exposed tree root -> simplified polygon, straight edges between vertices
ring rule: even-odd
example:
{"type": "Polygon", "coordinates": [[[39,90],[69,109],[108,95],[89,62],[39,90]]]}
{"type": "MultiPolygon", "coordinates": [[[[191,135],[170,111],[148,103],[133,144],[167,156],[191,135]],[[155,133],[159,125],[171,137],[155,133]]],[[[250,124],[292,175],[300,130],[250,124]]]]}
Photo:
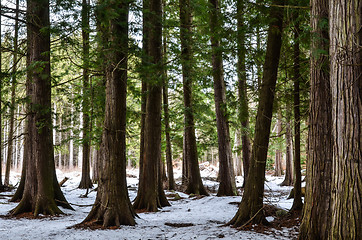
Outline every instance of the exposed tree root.
{"type": "Polygon", "coordinates": [[[132,208],[131,204],[127,201],[121,200],[119,199],[114,201],[109,201],[107,205],[105,206],[98,201],[93,207],[91,211],[85,220],[81,223],[74,226],[76,228],[102,229],[117,229],[122,225],[126,225],[135,226],[135,219],[136,214],[132,208]]]}

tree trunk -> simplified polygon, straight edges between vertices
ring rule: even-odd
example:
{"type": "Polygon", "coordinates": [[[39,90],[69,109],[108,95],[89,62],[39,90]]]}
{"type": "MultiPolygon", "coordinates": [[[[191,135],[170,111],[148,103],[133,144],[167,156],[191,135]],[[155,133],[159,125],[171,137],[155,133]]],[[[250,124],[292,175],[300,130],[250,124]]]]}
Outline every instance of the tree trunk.
{"type": "MultiPolygon", "coordinates": [[[[175,184],[173,170],[172,156],[172,152],[170,134],[169,114],[168,103],[168,88],[167,73],[165,70],[164,75],[163,95],[163,99],[164,117],[165,130],[166,144],[166,159],[167,169],[168,185],[168,189],[171,190],[175,190],[175,184]]],[[[164,54],[166,51],[165,47],[164,48],[164,54]]],[[[167,44],[164,41],[164,46],[167,44]]]]}
{"type": "Polygon", "coordinates": [[[232,196],[237,195],[235,181],[235,177],[234,173],[230,143],[230,136],[227,112],[226,95],[226,89],[223,77],[222,49],[220,47],[220,40],[221,38],[219,29],[221,22],[219,4],[219,0],[210,0],[210,27],[211,33],[212,61],[212,72],[214,83],[214,93],[216,116],[218,137],[219,159],[219,177],[220,183],[217,196],[232,196]]]}
{"type": "Polygon", "coordinates": [[[244,175],[245,178],[245,176],[243,173],[243,166],[240,152],[241,146],[240,131],[235,131],[235,137],[234,141],[235,143],[233,148],[235,153],[234,162],[235,174],[236,176],[240,176],[244,175]]]}
{"type": "Polygon", "coordinates": [[[329,48],[328,21],[329,0],[315,0],[312,2],[311,23],[312,28],[311,51],[311,67],[310,76],[311,82],[308,145],[307,174],[305,200],[305,205],[303,211],[303,217],[300,229],[300,239],[329,239],[328,235],[331,225],[331,192],[333,145],[332,138],[332,111],[331,107],[332,103],[331,89],[329,79],[329,48]]]}
{"type": "Polygon", "coordinates": [[[19,26],[18,22],[19,12],[19,0],[16,0],[15,20],[14,39],[13,65],[12,70],[11,96],[11,101],[9,117],[10,116],[9,122],[8,145],[8,152],[6,164],[4,184],[5,186],[9,186],[10,170],[12,164],[13,158],[13,148],[14,128],[14,124],[15,104],[17,79],[17,71],[18,53],[17,55],[18,49],[18,34],[19,26]]]}
{"type": "MultiPolygon", "coordinates": [[[[299,83],[301,78],[300,71],[300,54],[299,39],[299,35],[300,29],[298,19],[295,23],[294,36],[294,53],[293,51],[294,63],[293,67],[294,73],[294,88],[293,92],[294,98],[294,173],[295,177],[294,186],[294,199],[293,204],[291,210],[295,210],[297,211],[302,210],[303,206],[301,188],[301,164],[300,141],[300,123],[301,119],[300,114],[300,90],[299,83]]],[[[294,18],[297,19],[297,16],[294,18]]]]}
{"type": "Polygon", "coordinates": [[[285,177],[283,181],[280,185],[283,186],[292,186],[293,184],[293,140],[290,120],[291,116],[291,107],[289,103],[287,103],[286,122],[286,166],[285,177]]]}
{"type": "MultiPolygon", "coordinates": [[[[1,20],[1,13],[0,16],[0,109],[2,109],[2,86],[3,81],[2,66],[2,38],[1,31],[2,33],[1,20]]],[[[0,186],[3,186],[2,177],[2,146],[3,148],[2,139],[2,115],[0,110],[0,186]]],[[[2,10],[1,4],[0,3],[0,13],[2,10]]]]}
{"type": "Polygon", "coordinates": [[[276,149],[275,162],[275,171],[274,176],[282,176],[283,172],[282,165],[282,160],[283,156],[282,151],[282,145],[280,142],[281,135],[282,129],[282,123],[281,118],[282,118],[280,110],[279,110],[277,122],[277,130],[278,142],[277,144],[278,148],[276,149]]]}
{"type": "Polygon", "coordinates": [[[193,71],[194,59],[192,49],[192,8],[189,0],[179,0],[180,12],[180,29],[181,51],[182,76],[183,78],[184,112],[184,125],[185,123],[184,132],[184,165],[186,172],[185,180],[186,186],[186,193],[191,194],[191,193],[201,195],[208,195],[203,185],[199,168],[198,156],[195,132],[193,101],[193,71]]]}
{"type": "Polygon", "coordinates": [[[237,69],[238,75],[238,84],[239,108],[239,120],[241,125],[242,151],[242,157],[244,172],[244,179],[243,186],[244,188],[248,173],[250,164],[251,150],[251,145],[249,135],[249,111],[247,93],[247,87],[246,64],[246,60],[245,33],[246,29],[245,28],[243,11],[245,11],[244,6],[244,0],[237,0],[237,29],[238,37],[237,35],[238,57],[237,69]]]}
{"type": "Polygon", "coordinates": [[[108,36],[108,45],[104,46],[106,69],[106,105],[104,125],[100,154],[100,161],[102,164],[102,169],[99,180],[97,195],[94,206],[89,214],[81,224],[88,225],[100,225],[104,228],[117,227],[121,225],[135,225],[135,213],[132,207],[128,194],[126,179],[126,102],[127,80],[128,37],[128,1],[124,0],[110,3],[104,1],[99,4],[107,4],[107,19],[101,19],[102,23],[107,23],[106,35],[108,36]]]}
{"type": "Polygon", "coordinates": [[[168,103],[168,91],[167,82],[166,82],[163,87],[163,92],[164,112],[165,129],[166,141],[166,159],[167,169],[168,185],[168,189],[171,190],[175,190],[175,184],[173,170],[172,156],[172,152],[170,134],[169,116],[168,103]]]}
{"type": "Polygon", "coordinates": [[[50,27],[49,18],[49,1],[28,0],[27,7],[28,48],[29,52],[27,62],[29,67],[27,82],[27,94],[30,99],[30,111],[27,115],[28,119],[28,156],[26,160],[25,182],[24,191],[20,202],[15,209],[11,211],[11,215],[16,215],[26,212],[32,212],[35,217],[40,214],[49,215],[54,215],[62,212],[57,205],[72,209],[65,199],[57,181],[56,177],[54,161],[54,152],[52,139],[51,102],[51,88],[50,65],[50,33],[47,29],[50,27]]]}
{"type": "Polygon", "coordinates": [[[362,158],[362,84],[361,78],[362,74],[362,55],[361,51],[362,41],[362,5],[360,0],[349,0],[345,1],[333,0],[329,4],[330,27],[329,31],[330,41],[330,84],[332,92],[332,127],[333,143],[332,178],[332,191],[331,226],[329,234],[329,239],[362,239],[362,158]]]}
{"type": "Polygon", "coordinates": [[[149,0],[149,11],[150,16],[148,38],[149,36],[148,51],[151,63],[148,67],[149,72],[147,76],[148,84],[147,82],[148,88],[147,97],[144,139],[144,153],[142,171],[142,176],[140,179],[138,193],[134,203],[134,209],[143,209],[147,211],[157,211],[159,207],[168,206],[169,204],[166,198],[163,190],[160,184],[161,180],[160,171],[161,145],[161,113],[162,91],[162,26],[162,0],[149,0]]]}
{"type": "MultiPolygon", "coordinates": [[[[163,84],[163,99],[164,121],[165,127],[166,149],[166,160],[167,168],[168,186],[168,190],[175,190],[175,184],[173,170],[172,155],[172,151],[170,135],[171,128],[170,130],[169,115],[169,111],[168,90],[168,78],[167,69],[165,65],[167,61],[167,37],[166,33],[164,33],[163,40],[163,63],[165,68],[164,69],[163,75],[164,79],[163,84]]],[[[166,2],[167,1],[163,0],[163,8],[165,8],[166,2]]],[[[166,16],[167,15],[163,14],[163,21],[166,21],[166,16]]]]}
{"type": "Polygon", "coordinates": [[[81,181],[78,188],[85,189],[92,188],[93,186],[90,176],[90,146],[91,142],[90,121],[90,103],[89,99],[90,94],[89,81],[89,9],[90,5],[89,0],[82,0],[82,30],[83,52],[83,100],[82,104],[83,118],[83,138],[82,145],[83,149],[82,168],[82,174],[81,181]]]}
{"type": "Polygon", "coordinates": [[[143,165],[145,142],[144,144],[145,125],[147,97],[147,67],[149,63],[149,54],[148,50],[149,40],[149,18],[150,20],[149,13],[149,0],[143,0],[143,11],[142,20],[143,24],[142,35],[142,65],[140,75],[142,79],[141,98],[141,112],[140,135],[140,146],[139,169],[139,182],[142,182],[143,172],[143,165]]]}
{"type": "Polygon", "coordinates": [[[286,1],[278,0],[273,0],[271,9],[270,10],[270,21],[268,33],[266,56],[264,65],[263,78],[260,93],[259,102],[256,120],[255,137],[252,150],[251,163],[249,170],[249,175],[245,187],[244,194],[237,213],[228,224],[232,225],[234,227],[239,227],[249,221],[258,224],[266,221],[263,209],[263,201],[264,185],[266,161],[268,148],[271,122],[274,96],[282,40],[281,41],[283,16],[283,8],[273,6],[283,6],[286,1]]]}
{"type": "Polygon", "coordinates": [[[100,167],[100,161],[99,150],[98,146],[95,146],[93,152],[93,159],[94,159],[93,163],[93,167],[92,182],[94,183],[98,183],[99,179],[100,167]]]}

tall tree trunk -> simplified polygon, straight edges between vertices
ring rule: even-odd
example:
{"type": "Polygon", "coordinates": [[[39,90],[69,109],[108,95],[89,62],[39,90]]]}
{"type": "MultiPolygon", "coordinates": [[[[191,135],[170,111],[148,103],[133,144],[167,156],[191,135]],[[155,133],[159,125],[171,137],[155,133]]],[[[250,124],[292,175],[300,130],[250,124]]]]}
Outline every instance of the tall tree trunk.
{"type": "Polygon", "coordinates": [[[330,75],[330,84],[332,92],[332,125],[333,147],[332,170],[332,188],[331,226],[329,234],[329,239],[362,239],[362,144],[362,82],[361,78],[362,74],[362,55],[361,51],[362,41],[362,5],[360,0],[348,0],[346,1],[334,0],[329,4],[330,27],[329,31],[330,41],[330,56],[331,60],[330,75]]]}
{"type": "Polygon", "coordinates": [[[160,184],[160,169],[161,147],[161,114],[162,92],[162,18],[162,0],[149,0],[149,12],[150,16],[149,25],[149,33],[148,53],[152,64],[148,68],[150,72],[147,74],[148,86],[145,123],[144,142],[144,153],[142,173],[142,177],[140,178],[138,194],[134,203],[134,209],[144,209],[147,211],[157,211],[159,207],[167,206],[169,205],[161,185],[160,184]]]}
{"type": "Polygon", "coordinates": [[[143,24],[142,35],[142,64],[141,71],[140,75],[142,79],[141,96],[141,112],[140,135],[140,146],[139,169],[139,182],[143,181],[142,180],[143,174],[143,167],[144,151],[145,145],[144,141],[145,127],[146,109],[147,99],[147,84],[146,80],[147,73],[146,73],[149,60],[148,46],[149,44],[149,21],[150,17],[149,16],[149,0],[143,0],[143,10],[142,20],[143,24]]]}
{"type": "Polygon", "coordinates": [[[184,157],[185,167],[187,168],[186,185],[186,193],[192,194],[208,195],[203,185],[199,168],[197,146],[196,141],[194,117],[193,102],[193,69],[194,59],[192,51],[192,8],[189,0],[179,0],[180,12],[180,29],[181,51],[182,76],[183,78],[184,112],[184,157]]]}
{"type": "Polygon", "coordinates": [[[89,13],[90,5],[89,0],[82,0],[82,30],[83,52],[83,100],[82,104],[83,118],[83,138],[82,145],[83,149],[82,168],[82,174],[81,181],[78,188],[85,189],[92,188],[93,186],[90,176],[90,154],[91,134],[90,130],[91,126],[90,121],[90,102],[89,71],[89,30],[89,13]]]}
{"type": "Polygon", "coordinates": [[[294,50],[293,54],[294,60],[293,71],[294,69],[294,88],[293,92],[294,98],[294,173],[295,177],[294,186],[294,199],[291,211],[292,210],[302,210],[303,206],[301,190],[301,163],[300,140],[300,123],[301,119],[300,114],[300,81],[301,77],[300,70],[300,56],[299,35],[300,29],[298,19],[295,23],[294,36],[294,47],[293,45],[294,50]]]}
{"type": "MultiPolygon", "coordinates": [[[[3,148],[2,139],[2,110],[1,112],[2,106],[2,89],[3,83],[2,64],[2,36],[1,31],[2,33],[1,20],[1,13],[0,15],[0,186],[3,186],[2,177],[2,146],[3,148]]],[[[0,6],[0,12],[2,11],[1,4],[0,6]]]]}
{"type": "Polygon", "coordinates": [[[230,137],[227,111],[226,96],[226,89],[223,75],[222,50],[220,46],[221,37],[220,34],[220,9],[218,0],[210,0],[210,27],[211,33],[212,61],[212,74],[214,82],[214,94],[216,114],[219,155],[219,177],[220,183],[217,196],[232,196],[237,195],[235,181],[235,177],[234,173],[230,143],[230,137]]]}
{"type": "Polygon", "coordinates": [[[280,176],[283,174],[282,165],[282,160],[283,156],[282,151],[282,145],[280,142],[281,135],[282,129],[282,122],[281,120],[282,116],[280,111],[279,109],[277,123],[276,122],[277,127],[277,132],[278,140],[276,152],[275,157],[275,172],[274,176],[280,176]]]}
{"type": "Polygon", "coordinates": [[[14,42],[13,63],[12,72],[11,95],[11,101],[9,117],[10,116],[9,122],[8,145],[8,152],[6,164],[5,174],[4,185],[9,186],[10,170],[13,160],[13,149],[14,127],[15,102],[16,94],[17,76],[18,48],[18,35],[19,25],[18,21],[19,13],[19,0],[16,0],[15,20],[14,35],[14,42]]]}
{"type": "MultiPolygon", "coordinates": [[[[168,82],[167,71],[165,67],[163,75],[164,79],[163,88],[163,99],[164,121],[165,127],[166,149],[166,159],[167,169],[168,185],[168,189],[171,190],[175,190],[175,184],[173,170],[172,155],[172,151],[170,135],[169,113],[168,102],[168,82]]],[[[167,47],[166,40],[167,40],[166,36],[164,36],[163,47],[164,60],[163,61],[165,64],[166,60],[166,55],[167,47]]],[[[164,3],[162,4],[165,4],[165,0],[164,3]]]]}
{"type": "Polygon", "coordinates": [[[244,175],[245,178],[245,176],[243,173],[243,167],[242,160],[240,152],[241,146],[240,131],[235,131],[235,137],[234,141],[235,143],[233,148],[235,153],[234,156],[234,162],[235,174],[236,176],[240,176],[244,175]]]}
{"type": "Polygon", "coordinates": [[[289,103],[287,103],[286,120],[286,166],[285,177],[283,181],[280,185],[283,186],[292,186],[293,184],[293,141],[291,125],[291,107],[289,103]]]}
{"type": "Polygon", "coordinates": [[[286,1],[278,0],[273,0],[271,9],[270,10],[270,21],[268,33],[266,56],[264,65],[263,78],[260,93],[259,102],[256,120],[255,137],[252,150],[251,163],[249,170],[249,175],[245,187],[244,194],[237,213],[228,224],[232,225],[234,227],[239,227],[248,222],[257,223],[262,223],[266,221],[263,209],[263,201],[264,185],[266,161],[269,142],[270,128],[271,124],[274,95],[276,83],[281,46],[282,42],[281,38],[282,32],[283,12],[283,8],[275,6],[283,6],[286,1]]]}
{"type": "Polygon", "coordinates": [[[246,62],[245,31],[244,16],[243,12],[245,11],[244,6],[244,0],[237,0],[237,31],[238,35],[237,38],[238,54],[237,52],[238,58],[237,68],[238,76],[238,84],[239,108],[239,120],[241,125],[242,151],[242,156],[244,172],[244,180],[243,185],[244,187],[247,178],[250,164],[251,150],[251,145],[249,135],[249,111],[247,93],[247,85],[246,66],[246,62]]]}
{"type": "Polygon", "coordinates": [[[299,235],[300,239],[328,239],[331,223],[331,193],[333,146],[332,138],[332,111],[331,107],[332,103],[329,68],[330,61],[329,56],[328,13],[329,5],[329,1],[325,0],[312,0],[311,24],[312,28],[311,49],[311,65],[310,78],[311,82],[310,97],[309,131],[308,136],[308,151],[305,202],[302,221],[299,235]]]}
{"type": "Polygon", "coordinates": [[[107,10],[107,19],[101,19],[102,23],[106,23],[108,39],[108,45],[104,46],[106,69],[106,105],[104,125],[100,155],[102,166],[102,171],[100,175],[97,195],[94,206],[89,214],[81,224],[87,225],[100,225],[105,228],[114,227],[118,227],[121,225],[135,225],[135,213],[132,207],[128,194],[126,179],[126,104],[127,78],[128,38],[128,22],[129,0],[120,0],[115,2],[100,2],[107,10]]]}
{"type": "Polygon", "coordinates": [[[27,84],[27,94],[30,99],[30,112],[28,112],[28,138],[27,138],[29,150],[26,165],[25,177],[26,177],[23,195],[21,200],[17,207],[11,211],[12,215],[17,215],[26,212],[32,212],[35,217],[40,214],[49,215],[54,215],[62,212],[57,205],[72,209],[65,199],[57,181],[56,177],[54,161],[54,152],[52,139],[51,102],[50,52],[49,11],[49,1],[45,0],[28,0],[27,3],[28,53],[28,62],[29,66],[27,84]]]}

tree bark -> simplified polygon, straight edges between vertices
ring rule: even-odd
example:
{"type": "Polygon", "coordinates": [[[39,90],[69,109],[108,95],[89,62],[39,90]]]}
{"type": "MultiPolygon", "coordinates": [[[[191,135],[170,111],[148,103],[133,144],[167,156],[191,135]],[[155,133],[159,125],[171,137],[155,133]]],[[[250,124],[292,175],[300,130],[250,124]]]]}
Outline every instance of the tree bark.
{"type": "Polygon", "coordinates": [[[14,127],[14,121],[15,116],[14,116],[16,92],[17,80],[17,71],[18,53],[17,55],[18,49],[18,35],[19,25],[18,21],[19,13],[19,0],[16,0],[15,22],[14,33],[14,42],[13,63],[12,72],[11,95],[11,103],[9,111],[9,115],[10,117],[9,122],[8,145],[8,152],[6,164],[4,184],[5,186],[9,186],[10,170],[13,160],[13,149],[14,127]]]}
{"type": "Polygon", "coordinates": [[[330,84],[332,92],[332,129],[333,143],[332,178],[332,188],[331,227],[329,230],[329,239],[362,239],[362,158],[362,149],[361,145],[362,141],[362,83],[361,79],[362,73],[362,55],[361,51],[362,41],[362,5],[360,0],[348,0],[346,1],[334,0],[329,4],[330,27],[329,31],[330,41],[330,84]]]}
{"type": "Polygon", "coordinates": [[[149,0],[143,0],[143,14],[142,18],[143,23],[142,36],[142,64],[141,71],[140,75],[142,79],[141,96],[141,112],[140,135],[140,146],[139,169],[139,182],[142,182],[143,172],[144,145],[145,145],[144,141],[145,127],[146,110],[147,98],[147,82],[146,73],[149,60],[149,54],[148,50],[149,40],[148,34],[149,36],[149,0]]]}
{"type": "Polygon", "coordinates": [[[242,160],[240,152],[241,146],[240,131],[235,131],[234,146],[233,148],[235,153],[234,156],[234,162],[235,174],[236,176],[240,176],[244,175],[245,178],[245,176],[243,173],[243,167],[242,160]]]}
{"type": "MultiPolygon", "coordinates": [[[[303,206],[301,188],[301,164],[300,141],[300,123],[301,119],[300,114],[300,81],[301,77],[300,72],[300,56],[299,35],[300,29],[298,19],[295,23],[294,36],[294,47],[293,45],[294,50],[293,54],[294,60],[293,71],[294,69],[294,88],[293,92],[294,98],[294,173],[295,177],[294,186],[294,199],[293,204],[291,210],[302,210],[303,206]]],[[[297,19],[297,15],[295,18],[297,19]]]]}
{"type": "Polygon", "coordinates": [[[282,118],[280,110],[279,110],[277,122],[277,128],[278,144],[277,142],[278,148],[276,149],[275,162],[275,171],[274,176],[282,176],[283,172],[282,167],[282,160],[283,156],[282,151],[282,146],[280,142],[281,135],[282,129],[282,123],[281,118],[282,118]]]}
{"type": "MultiPolygon", "coordinates": [[[[168,85],[167,74],[167,70],[165,69],[163,74],[164,78],[163,89],[163,99],[164,121],[165,127],[166,149],[166,159],[167,169],[168,185],[168,189],[171,190],[175,190],[175,184],[173,170],[172,155],[172,151],[170,135],[169,113],[168,102],[168,85]]],[[[164,48],[163,52],[164,54],[164,58],[166,58],[166,37],[164,37],[164,42],[163,44],[164,48]]],[[[166,59],[164,59],[164,64],[166,61],[166,59]]]]}
{"type": "Polygon", "coordinates": [[[91,136],[90,127],[91,129],[90,120],[90,103],[89,99],[90,94],[89,81],[89,33],[89,9],[90,5],[89,0],[82,0],[82,24],[83,58],[83,100],[82,104],[83,118],[83,138],[82,145],[83,149],[82,166],[82,174],[81,181],[78,187],[84,189],[92,188],[93,186],[90,176],[90,152],[91,136]]]}
{"type": "MultiPolygon", "coordinates": [[[[1,24],[1,13],[0,16],[0,109],[2,109],[2,88],[3,82],[2,65],[2,37],[1,33],[2,29],[1,24]]],[[[3,186],[2,177],[2,145],[3,147],[2,140],[2,115],[0,110],[0,186],[3,186]]],[[[0,13],[2,9],[0,4],[0,6],[0,13]]]]}
{"type": "Polygon", "coordinates": [[[147,97],[144,140],[144,154],[143,161],[142,176],[140,179],[138,193],[134,203],[134,209],[143,209],[146,211],[154,212],[158,210],[158,208],[169,205],[161,185],[160,167],[161,149],[161,113],[162,91],[162,17],[162,0],[149,0],[149,11],[150,16],[149,27],[149,33],[148,51],[151,63],[148,67],[149,72],[147,76],[148,86],[148,90],[147,97]]]}
{"type": "Polygon", "coordinates": [[[214,82],[214,94],[216,115],[218,139],[219,157],[219,177],[220,183],[217,196],[233,196],[237,195],[235,181],[235,179],[230,142],[230,137],[227,111],[226,94],[226,89],[223,74],[222,50],[220,46],[221,37],[220,34],[220,9],[218,0],[210,0],[210,24],[211,36],[212,58],[212,74],[214,82]]]}
{"type": "Polygon", "coordinates": [[[128,47],[128,24],[129,0],[121,0],[114,2],[99,2],[107,7],[107,18],[100,21],[108,28],[105,29],[108,40],[108,44],[104,48],[106,68],[106,105],[104,125],[100,154],[100,160],[102,165],[102,169],[99,180],[97,195],[94,206],[89,214],[81,224],[88,225],[100,225],[104,228],[118,227],[121,225],[135,225],[135,213],[132,207],[128,194],[126,179],[126,113],[127,69],[128,47]]]}
{"type": "Polygon", "coordinates": [[[27,82],[27,94],[30,99],[30,112],[27,114],[28,118],[28,143],[29,151],[26,164],[25,182],[24,191],[20,202],[15,209],[11,211],[11,215],[16,215],[26,212],[32,212],[35,217],[40,214],[49,215],[61,214],[62,212],[57,205],[72,209],[65,199],[57,181],[56,177],[54,161],[54,152],[52,140],[51,101],[50,55],[49,8],[49,1],[45,0],[28,0],[27,5],[28,51],[28,61],[29,66],[27,82]]]}
{"type": "Polygon", "coordinates": [[[193,99],[193,71],[194,59],[192,49],[192,8],[189,0],[179,0],[180,12],[180,29],[181,51],[182,74],[183,80],[184,110],[184,151],[183,161],[186,173],[185,177],[186,189],[186,193],[191,194],[191,193],[201,195],[208,195],[202,182],[199,167],[197,147],[195,131],[193,99]]]}
{"type": "Polygon", "coordinates": [[[291,107],[289,103],[287,103],[286,122],[286,166],[285,177],[283,181],[280,185],[283,186],[292,186],[293,184],[293,140],[291,126],[291,107]]]}
{"type": "Polygon", "coordinates": [[[246,65],[246,61],[245,32],[244,15],[243,11],[245,11],[244,6],[244,0],[237,0],[237,32],[238,60],[237,66],[238,78],[238,84],[239,108],[239,119],[241,126],[242,150],[242,157],[244,173],[244,180],[243,185],[244,187],[248,175],[250,163],[251,151],[251,146],[249,134],[249,112],[247,92],[247,86],[246,65]]]}
{"type": "Polygon", "coordinates": [[[312,2],[311,23],[312,28],[311,51],[311,64],[310,77],[311,81],[310,98],[309,130],[308,137],[308,151],[305,202],[302,221],[299,235],[300,239],[329,239],[328,236],[331,225],[331,197],[332,165],[333,152],[332,131],[332,111],[331,107],[332,103],[329,68],[329,53],[328,17],[329,1],[325,0],[315,0],[312,2]]]}
{"type": "Polygon", "coordinates": [[[283,6],[286,1],[278,0],[273,0],[269,18],[270,20],[268,34],[266,55],[265,59],[262,84],[261,85],[258,109],[256,118],[255,137],[252,150],[251,163],[249,171],[249,175],[246,184],[243,197],[237,213],[228,224],[234,227],[239,227],[249,221],[257,224],[266,222],[266,221],[263,209],[263,199],[265,172],[267,153],[268,148],[274,96],[281,46],[282,42],[281,38],[282,32],[283,12],[283,8],[274,6],[283,6]]]}
{"type": "MultiPolygon", "coordinates": [[[[166,66],[167,58],[167,36],[166,32],[164,32],[163,37],[163,63],[164,67],[163,76],[164,80],[163,81],[163,99],[164,121],[165,128],[166,148],[166,158],[168,186],[168,190],[175,190],[175,185],[173,169],[172,154],[172,149],[170,135],[171,127],[170,129],[169,116],[169,110],[168,87],[168,75],[166,66]]],[[[166,4],[166,0],[162,0],[163,9],[165,9],[166,4]]],[[[163,13],[163,22],[167,21],[166,20],[166,15],[167,14],[163,13]]]]}

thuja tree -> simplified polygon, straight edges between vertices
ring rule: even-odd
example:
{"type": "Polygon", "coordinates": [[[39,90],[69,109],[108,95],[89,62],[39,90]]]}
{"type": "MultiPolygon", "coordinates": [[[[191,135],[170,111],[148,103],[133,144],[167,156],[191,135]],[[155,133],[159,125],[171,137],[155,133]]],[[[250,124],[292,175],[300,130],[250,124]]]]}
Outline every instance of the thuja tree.
{"type": "Polygon", "coordinates": [[[236,195],[236,189],[230,142],[230,136],[228,118],[226,98],[226,88],[223,74],[223,68],[222,47],[220,46],[221,38],[221,23],[219,0],[209,0],[210,4],[210,24],[211,36],[212,58],[212,74],[214,82],[214,95],[218,138],[219,160],[219,177],[220,183],[217,195],[220,196],[232,196],[236,195]]]}
{"type": "Polygon", "coordinates": [[[280,54],[283,16],[283,6],[286,1],[277,0],[273,0],[270,10],[270,20],[268,32],[267,47],[263,71],[263,77],[261,85],[255,128],[255,136],[252,150],[251,163],[249,171],[249,175],[246,183],[243,197],[236,214],[228,224],[234,227],[239,227],[249,221],[257,224],[266,222],[263,206],[264,183],[266,162],[270,131],[274,96],[275,87],[277,78],[278,66],[280,54]]]}
{"type": "Polygon", "coordinates": [[[331,107],[332,101],[331,91],[329,79],[329,58],[328,54],[329,50],[328,19],[328,9],[329,1],[325,0],[316,0],[312,1],[311,22],[312,29],[311,48],[311,64],[310,77],[311,81],[310,98],[309,130],[308,139],[308,149],[307,172],[305,203],[302,222],[300,230],[300,239],[327,239],[331,221],[331,204],[331,186],[333,145],[332,140],[332,111],[331,107]]]}
{"type": "Polygon", "coordinates": [[[4,185],[9,186],[10,170],[12,163],[14,154],[13,153],[14,126],[15,118],[15,111],[14,113],[15,107],[16,90],[17,82],[17,77],[18,55],[18,45],[19,23],[19,0],[17,0],[16,3],[15,15],[14,36],[14,45],[13,60],[12,73],[11,80],[12,78],[11,87],[11,98],[10,103],[11,101],[9,113],[10,117],[9,121],[8,142],[8,151],[6,163],[5,174],[4,185]]]}
{"type": "Polygon", "coordinates": [[[238,115],[241,126],[242,153],[243,169],[244,175],[244,179],[243,186],[245,186],[245,181],[247,178],[249,170],[251,150],[251,146],[249,134],[249,112],[247,92],[247,85],[246,62],[246,46],[245,48],[246,40],[246,27],[244,15],[245,7],[244,0],[237,0],[237,47],[238,45],[237,55],[238,63],[237,61],[238,91],[239,102],[238,111],[238,115]]]}
{"type": "Polygon", "coordinates": [[[150,15],[149,21],[148,42],[148,55],[150,62],[148,67],[147,80],[146,111],[144,131],[144,148],[142,168],[142,176],[140,177],[138,193],[134,203],[134,209],[143,209],[147,211],[156,211],[161,207],[170,205],[169,204],[162,188],[160,172],[161,154],[161,114],[162,92],[162,34],[162,0],[150,0],[148,7],[149,7],[148,11],[150,15]]]}
{"type": "Polygon", "coordinates": [[[11,211],[12,216],[26,212],[31,212],[35,217],[40,214],[51,215],[62,213],[57,205],[72,209],[66,201],[57,181],[55,172],[51,114],[51,87],[50,64],[50,42],[49,1],[45,0],[28,0],[27,5],[27,27],[28,55],[27,62],[28,68],[27,87],[27,95],[30,101],[27,116],[27,130],[26,145],[27,155],[24,161],[26,161],[25,178],[25,184],[21,200],[17,207],[11,211]]]}
{"type": "Polygon", "coordinates": [[[179,0],[180,10],[180,29],[181,51],[181,59],[183,83],[184,111],[184,153],[183,160],[187,169],[186,180],[186,193],[191,193],[195,194],[208,195],[204,187],[202,182],[199,168],[195,129],[193,99],[193,85],[194,59],[192,49],[192,7],[189,0],[179,0]]]}
{"type": "Polygon", "coordinates": [[[107,46],[103,46],[106,68],[106,104],[104,125],[101,146],[99,156],[102,167],[99,178],[97,196],[93,208],[82,224],[87,225],[97,224],[105,228],[123,225],[135,225],[135,215],[128,194],[126,180],[126,142],[125,138],[126,126],[126,100],[127,78],[128,38],[128,22],[129,0],[120,0],[118,1],[101,1],[98,7],[103,11],[98,15],[101,19],[102,29],[108,42],[107,46]]]}
{"type": "Polygon", "coordinates": [[[89,24],[89,13],[90,5],[89,0],[82,0],[82,42],[83,74],[82,78],[83,82],[83,100],[82,104],[83,116],[83,138],[82,145],[83,149],[82,170],[82,177],[78,188],[91,188],[93,185],[90,176],[90,155],[91,135],[90,131],[91,127],[90,120],[90,101],[89,72],[89,47],[89,33],[90,29],[89,24]]]}
{"type": "MultiPolygon", "coordinates": [[[[2,68],[2,42],[1,19],[1,4],[0,7],[0,126],[2,122],[2,114],[1,110],[2,94],[3,77],[2,68]]],[[[0,190],[2,186],[3,188],[2,177],[2,163],[1,159],[2,153],[2,137],[1,139],[2,133],[2,127],[0,127],[0,190]]]]}
{"type": "Polygon", "coordinates": [[[330,59],[330,84],[332,104],[332,136],[333,146],[332,169],[332,184],[331,188],[332,192],[331,223],[328,239],[362,239],[362,149],[361,145],[362,133],[362,83],[361,79],[362,73],[362,29],[361,31],[362,7],[361,2],[357,0],[348,0],[346,1],[334,0],[329,2],[329,13],[330,59]]]}

